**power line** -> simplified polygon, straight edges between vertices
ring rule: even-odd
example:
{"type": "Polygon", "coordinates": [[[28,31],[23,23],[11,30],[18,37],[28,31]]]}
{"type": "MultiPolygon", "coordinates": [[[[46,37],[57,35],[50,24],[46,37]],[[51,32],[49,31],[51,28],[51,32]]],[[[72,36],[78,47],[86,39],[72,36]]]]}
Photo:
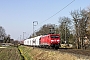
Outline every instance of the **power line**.
{"type": "Polygon", "coordinates": [[[42,23],[50,19],[59,13],[71,4],[76,0],[74,0],[72,1],[60,10],[54,14],[52,16],[41,22],[42,23]]]}
{"type": "MultiPolygon", "coordinates": [[[[60,10],[54,14],[50,17],[40,23],[39,24],[39,25],[46,21],[50,19],[59,13],[70,5],[76,0],[72,0],[72,1],[60,10]]],[[[37,30],[39,30],[38,28],[37,30]]]]}

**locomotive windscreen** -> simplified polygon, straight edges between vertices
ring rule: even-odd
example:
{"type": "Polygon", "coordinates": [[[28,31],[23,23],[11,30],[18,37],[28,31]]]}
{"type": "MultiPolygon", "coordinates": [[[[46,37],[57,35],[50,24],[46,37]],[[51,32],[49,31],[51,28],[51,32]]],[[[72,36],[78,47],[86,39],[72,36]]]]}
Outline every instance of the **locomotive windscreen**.
{"type": "Polygon", "coordinates": [[[51,38],[59,38],[59,36],[51,36],[51,38]]]}

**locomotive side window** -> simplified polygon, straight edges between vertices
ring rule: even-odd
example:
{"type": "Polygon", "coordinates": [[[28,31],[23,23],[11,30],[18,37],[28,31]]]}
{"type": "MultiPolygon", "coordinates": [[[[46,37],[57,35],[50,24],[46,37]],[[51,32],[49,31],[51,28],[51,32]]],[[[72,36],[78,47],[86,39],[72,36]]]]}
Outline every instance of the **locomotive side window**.
{"type": "Polygon", "coordinates": [[[51,38],[59,38],[59,36],[51,36],[51,38]]]}

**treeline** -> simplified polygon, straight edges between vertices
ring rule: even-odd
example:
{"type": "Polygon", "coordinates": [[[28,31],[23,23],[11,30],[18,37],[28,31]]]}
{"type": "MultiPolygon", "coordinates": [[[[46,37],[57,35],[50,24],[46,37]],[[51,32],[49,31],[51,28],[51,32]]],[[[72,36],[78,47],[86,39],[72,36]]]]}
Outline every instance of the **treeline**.
{"type": "Polygon", "coordinates": [[[15,45],[18,45],[19,41],[17,40],[11,39],[10,35],[7,35],[4,28],[1,26],[0,27],[0,43],[11,43],[15,45]]]}
{"type": "Polygon", "coordinates": [[[13,39],[10,38],[10,35],[7,35],[4,28],[1,26],[0,27],[0,41],[3,41],[0,43],[12,43],[13,39]]]}
{"type": "MultiPolygon", "coordinates": [[[[75,10],[70,12],[71,18],[67,17],[60,17],[58,23],[59,21],[59,25],[55,24],[46,24],[41,27],[40,30],[34,33],[34,36],[42,35],[49,34],[51,31],[57,34],[60,34],[61,39],[61,43],[65,43],[69,44],[70,43],[75,44],[77,48],[83,48],[84,44],[85,37],[86,38],[90,40],[90,9],[88,8],[87,10],[83,9],[84,10],[75,10]]],[[[33,37],[33,33],[32,35],[29,37],[33,37]]]]}

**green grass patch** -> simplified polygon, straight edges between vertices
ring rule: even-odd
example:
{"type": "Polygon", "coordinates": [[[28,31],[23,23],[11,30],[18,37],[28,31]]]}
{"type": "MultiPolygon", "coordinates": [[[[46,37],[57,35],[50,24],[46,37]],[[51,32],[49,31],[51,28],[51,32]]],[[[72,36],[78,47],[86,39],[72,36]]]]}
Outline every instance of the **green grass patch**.
{"type": "Polygon", "coordinates": [[[18,47],[22,55],[23,57],[24,55],[25,60],[32,60],[32,58],[29,53],[30,53],[30,51],[31,49],[25,46],[20,46],[18,47]]]}

